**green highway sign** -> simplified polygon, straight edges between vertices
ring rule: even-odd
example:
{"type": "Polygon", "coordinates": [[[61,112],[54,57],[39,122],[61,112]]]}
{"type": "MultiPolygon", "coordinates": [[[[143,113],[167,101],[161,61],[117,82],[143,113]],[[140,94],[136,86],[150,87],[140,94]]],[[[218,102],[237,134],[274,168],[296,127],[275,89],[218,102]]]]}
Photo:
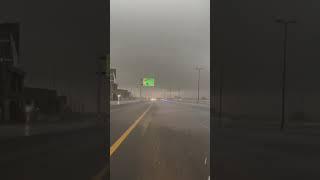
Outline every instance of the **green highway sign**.
{"type": "Polygon", "coordinates": [[[143,78],[143,86],[146,87],[154,87],[155,85],[155,79],[153,78],[143,78]]]}

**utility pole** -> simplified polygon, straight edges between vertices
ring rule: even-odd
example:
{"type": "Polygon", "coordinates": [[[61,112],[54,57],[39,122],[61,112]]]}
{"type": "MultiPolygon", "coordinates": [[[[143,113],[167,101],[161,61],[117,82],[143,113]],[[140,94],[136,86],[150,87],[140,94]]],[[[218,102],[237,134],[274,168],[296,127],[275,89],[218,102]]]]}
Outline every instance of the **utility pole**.
{"type": "Polygon", "coordinates": [[[55,70],[56,72],[56,67],[55,63],[57,62],[53,61],[52,65],[51,69],[52,68],[51,72],[52,70],[52,89],[55,90],[56,90],[56,81],[55,83],[56,79],[56,74],[55,70]]]}
{"type": "Polygon", "coordinates": [[[100,70],[99,66],[100,68],[100,64],[98,61],[98,65],[97,80],[97,98],[96,96],[97,100],[96,98],[97,108],[96,106],[97,110],[95,111],[97,111],[97,115],[98,121],[100,121],[101,105],[101,74],[100,70]]]}
{"type": "Polygon", "coordinates": [[[221,67],[220,76],[220,80],[219,95],[220,95],[219,98],[219,118],[220,128],[223,125],[222,120],[222,114],[223,108],[222,110],[223,100],[223,82],[224,68],[222,64],[221,67]]]}
{"type": "Polygon", "coordinates": [[[70,102],[70,106],[72,113],[74,111],[73,106],[74,108],[73,103],[73,99],[71,93],[69,98],[70,102]]]}
{"type": "Polygon", "coordinates": [[[197,67],[196,66],[196,70],[198,70],[198,82],[197,87],[198,85],[197,91],[198,89],[197,98],[197,103],[199,103],[200,95],[199,96],[200,82],[200,71],[204,69],[203,68],[197,67]]]}
{"type": "Polygon", "coordinates": [[[142,98],[141,93],[141,89],[143,85],[143,84],[142,80],[143,81],[141,78],[140,80],[137,84],[137,85],[139,88],[139,94],[140,100],[142,98]]]}
{"type": "Polygon", "coordinates": [[[287,38],[288,24],[292,24],[297,22],[294,20],[286,20],[278,18],[274,21],[277,23],[283,24],[284,26],[284,31],[283,50],[283,61],[282,66],[283,64],[282,77],[282,110],[281,123],[280,130],[283,131],[285,127],[286,115],[285,117],[286,109],[286,83],[287,59],[287,38]]]}

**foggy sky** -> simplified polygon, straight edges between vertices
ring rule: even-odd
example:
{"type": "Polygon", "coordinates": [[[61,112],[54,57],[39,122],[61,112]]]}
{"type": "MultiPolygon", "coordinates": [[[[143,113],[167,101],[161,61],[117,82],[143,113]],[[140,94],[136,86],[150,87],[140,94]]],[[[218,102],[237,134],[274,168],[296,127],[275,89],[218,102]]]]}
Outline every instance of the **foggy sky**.
{"type": "Polygon", "coordinates": [[[86,110],[95,110],[97,79],[96,75],[97,67],[96,62],[98,57],[106,54],[107,50],[107,27],[105,1],[91,1],[59,0],[51,1],[31,0],[27,1],[17,0],[3,0],[0,4],[0,20],[19,21],[21,24],[20,60],[22,67],[26,73],[25,85],[33,87],[57,89],[59,94],[71,96],[74,104],[86,104],[86,110]]]}
{"type": "Polygon", "coordinates": [[[279,24],[275,23],[273,17],[278,16],[285,18],[296,17],[297,23],[288,25],[287,71],[286,112],[288,119],[294,118],[294,112],[304,112],[307,119],[318,120],[320,116],[318,108],[320,100],[320,84],[318,83],[320,75],[320,53],[319,49],[320,45],[320,23],[319,19],[320,15],[320,3],[316,0],[265,0],[261,1],[251,0],[214,0],[212,10],[214,15],[213,34],[213,59],[224,66],[223,101],[222,105],[223,112],[238,117],[240,116],[246,118],[250,117],[254,120],[259,120],[264,119],[280,121],[281,117],[282,69],[284,28],[279,24]]]}
{"type": "MultiPolygon", "coordinates": [[[[214,55],[216,60],[225,64],[224,87],[224,93],[233,95],[258,93],[263,95],[267,93],[280,94],[281,90],[281,69],[283,30],[279,24],[274,23],[272,16],[297,17],[298,24],[289,26],[288,43],[288,88],[290,92],[317,93],[320,89],[318,81],[319,73],[319,64],[320,30],[319,11],[320,3],[316,0],[285,0],[281,1],[275,0],[262,1],[248,0],[214,0],[214,55]]],[[[194,66],[199,65],[207,68],[202,72],[201,89],[208,89],[205,85],[209,78],[209,0],[203,1],[188,0],[162,1],[151,0],[147,1],[111,0],[111,64],[118,69],[118,75],[120,87],[131,87],[145,74],[157,74],[159,86],[166,88],[179,84],[183,89],[195,90],[197,75],[194,66]]],[[[62,88],[68,88],[81,98],[95,100],[95,76],[92,76],[96,70],[94,59],[104,53],[106,32],[104,1],[48,1],[32,0],[28,1],[10,0],[2,0],[0,8],[1,19],[17,19],[22,22],[21,39],[21,61],[27,73],[26,83],[35,87],[50,87],[51,68],[55,62],[58,68],[56,77],[58,86],[62,88]],[[81,95],[86,94],[87,98],[81,95]]]]}
{"type": "Polygon", "coordinates": [[[161,89],[167,89],[171,88],[176,90],[179,88],[184,91],[186,96],[190,96],[194,97],[197,89],[197,72],[194,68],[198,66],[205,68],[201,73],[201,95],[209,97],[210,87],[210,48],[210,13],[209,0],[140,0],[111,0],[111,30],[110,34],[111,52],[111,66],[117,69],[117,76],[120,88],[135,88],[140,78],[147,76],[154,76],[156,79],[156,85],[161,89]]]}
{"type": "Polygon", "coordinates": [[[214,56],[217,61],[225,63],[225,91],[232,94],[243,93],[271,93],[276,94],[281,91],[281,75],[282,69],[283,47],[284,30],[283,26],[274,22],[273,16],[277,16],[285,18],[296,18],[297,23],[288,25],[287,73],[288,87],[288,91],[293,92],[312,92],[319,91],[320,85],[316,82],[320,74],[318,68],[320,55],[319,50],[320,40],[319,29],[320,31],[319,12],[320,4],[317,0],[293,1],[286,0],[282,1],[274,0],[266,1],[244,0],[239,1],[235,0],[215,0],[213,12],[214,14],[214,24],[213,29],[214,39],[214,56]]]}

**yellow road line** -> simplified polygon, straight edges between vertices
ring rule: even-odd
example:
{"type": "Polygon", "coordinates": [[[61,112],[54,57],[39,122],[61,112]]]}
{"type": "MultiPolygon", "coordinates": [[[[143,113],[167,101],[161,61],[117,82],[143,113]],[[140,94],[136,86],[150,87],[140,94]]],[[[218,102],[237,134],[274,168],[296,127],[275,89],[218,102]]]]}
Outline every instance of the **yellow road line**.
{"type": "MultiPolygon", "coordinates": [[[[152,105],[151,103],[150,105],[144,113],[128,128],[121,136],[110,148],[110,158],[112,155],[118,148],[122,143],[128,136],[131,132],[143,118],[148,112],[150,109],[152,105]]],[[[107,167],[104,167],[99,173],[93,177],[92,176],[92,180],[100,180],[105,176],[107,171],[107,167]]]]}
{"type": "Polygon", "coordinates": [[[106,167],[102,169],[98,174],[91,178],[93,180],[102,180],[103,177],[106,176],[107,171],[107,167],[106,167]]]}
{"type": "Polygon", "coordinates": [[[118,148],[122,143],[128,136],[131,132],[143,118],[147,113],[150,109],[152,105],[151,103],[150,105],[144,113],[129,127],[121,136],[110,148],[110,158],[112,155],[118,148]]]}

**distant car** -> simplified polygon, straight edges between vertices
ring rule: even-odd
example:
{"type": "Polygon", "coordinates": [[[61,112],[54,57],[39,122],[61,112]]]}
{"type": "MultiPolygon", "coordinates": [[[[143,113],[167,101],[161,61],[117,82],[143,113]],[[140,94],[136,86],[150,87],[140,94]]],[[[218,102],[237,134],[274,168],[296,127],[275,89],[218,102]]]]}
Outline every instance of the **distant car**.
{"type": "Polygon", "coordinates": [[[156,101],[158,99],[154,98],[149,99],[152,101],[156,101]]]}

